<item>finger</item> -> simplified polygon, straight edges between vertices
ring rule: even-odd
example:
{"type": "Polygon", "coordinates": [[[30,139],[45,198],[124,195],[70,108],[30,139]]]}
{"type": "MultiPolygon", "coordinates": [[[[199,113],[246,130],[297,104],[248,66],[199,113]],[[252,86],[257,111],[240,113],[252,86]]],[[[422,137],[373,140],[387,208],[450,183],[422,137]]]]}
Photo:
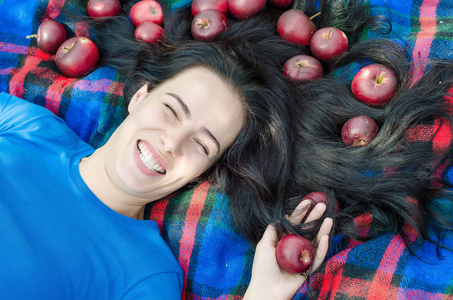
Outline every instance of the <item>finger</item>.
{"type": "Polygon", "coordinates": [[[293,225],[298,225],[303,219],[309,210],[311,206],[312,200],[308,199],[307,200],[301,201],[298,206],[297,206],[293,212],[290,217],[287,217],[288,221],[293,225]]]}
{"type": "Polygon", "coordinates": [[[315,257],[312,266],[312,272],[318,269],[319,267],[323,262],[327,253],[328,247],[329,236],[328,235],[324,235],[320,238],[319,242],[318,247],[315,253],[315,257]]]}
{"type": "Polygon", "coordinates": [[[317,203],[312,210],[308,216],[305,222],[311,222],[315,220],[320,219],[326,210],[327,207],[326,204],[322,203],[317,203]]]}
{"type": "Polygon", "coordinates": [[[321,237],[325,235],[329,235],[332,229],[333,225],[333,219],[331,218],[325,218],[317,234],[316,238],[314,242],[314,246],[317,247],[319,244],[321,237]]]}
{"type": "Polygon", "coordinates": [[[271,244],[269,245],[275,246],[275,245],[277,241],[277,231],[274,225],[275,224],[269,224],[266,229],[260,241],[259,240],[259,244],[271,244]]]}

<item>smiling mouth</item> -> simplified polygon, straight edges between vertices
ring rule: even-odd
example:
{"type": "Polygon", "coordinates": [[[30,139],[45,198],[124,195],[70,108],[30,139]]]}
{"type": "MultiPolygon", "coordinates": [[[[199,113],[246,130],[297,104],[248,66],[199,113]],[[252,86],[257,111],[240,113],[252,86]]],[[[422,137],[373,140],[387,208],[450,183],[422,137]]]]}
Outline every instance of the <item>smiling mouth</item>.
{"type": "Polygon", "coordinates": [[[148,169],[152,171],[156,172],[160,174],[165,174],[166,172],[164,168],[159,163],[153,154],[143,142],[139,141],[138,140],[137,147],[139,156],[141,161],[146,167],[148,169]]]}

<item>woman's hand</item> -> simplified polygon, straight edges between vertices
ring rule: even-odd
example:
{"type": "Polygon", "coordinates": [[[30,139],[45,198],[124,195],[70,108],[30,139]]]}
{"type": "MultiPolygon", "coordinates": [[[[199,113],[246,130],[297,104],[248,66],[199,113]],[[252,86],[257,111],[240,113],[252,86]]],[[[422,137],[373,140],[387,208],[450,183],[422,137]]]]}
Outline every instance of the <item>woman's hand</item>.
{"type": "MultiPolygon", "coordinates": [[[[253,264],[251,281],[243,300],[261,299],[291,299],[308,277],[305,275],[288,273],[279,267],[275,254],[275,249],[277,241],[277,233],[275,228],[272,224],[267,227],[261,240],[257,245],[253,264]]],[[[323,222],[314,242],[315,252],[315,256],[312,267],[312,271],[316,270],[323,262],[327,252],[328,248],[329,235],[334,221],[330,218],[326,218],[323,222]]],[[[290,222],[296,224],[300,223],[306,214],[311,200],[306,200],[301,202],[289,218],[290,222]]],[[[318,203],[313,209],[308,216],[306,222],[309,222],[321,218],[326,209],[325,203],[318,203]]]]}

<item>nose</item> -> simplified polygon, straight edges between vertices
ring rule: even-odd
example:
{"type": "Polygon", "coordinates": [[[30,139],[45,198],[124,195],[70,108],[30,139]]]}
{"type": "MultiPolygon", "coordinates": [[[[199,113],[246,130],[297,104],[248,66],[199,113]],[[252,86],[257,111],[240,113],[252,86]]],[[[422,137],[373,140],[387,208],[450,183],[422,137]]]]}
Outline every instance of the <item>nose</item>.
{"type": "Polygon", "coordinates": [[[162,133],[160,137],[161,138],[162,146],[163,151],[169,154],[173,157],[177,157],[181,155],[185,137],[182,133],[180,133],[173,131],[168,131],[170,132],[162,133]]]}

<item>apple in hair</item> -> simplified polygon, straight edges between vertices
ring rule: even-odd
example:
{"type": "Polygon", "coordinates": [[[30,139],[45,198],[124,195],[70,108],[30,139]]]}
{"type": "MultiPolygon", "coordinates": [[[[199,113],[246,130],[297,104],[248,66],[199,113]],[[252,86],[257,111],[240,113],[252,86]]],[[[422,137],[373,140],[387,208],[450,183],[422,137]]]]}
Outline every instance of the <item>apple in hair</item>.
{"type": "Polygon", "coordinates": [[[279,240],[276,246],[275,252],[278,265],[284,270],[289,273],[294,274],[299,274],[307,271],[310,267],[313,261],[315,252],[312,243],[307,239],[301,236],[294,234],[289,234],[279,240]]]}
{"type": "Polygon", "coordinates": [[[55,56],[55,60],[57,67],[62,73],[68,77],[80,77],[86,75],[95,69],[99,61],[99,52],[97,46],[89,39],[85,37],[74,37],[67,40],[63,43],[61,45],[57,51],[55,56]]]}
{"type": "Polygon", "coordinates": [[[213,9],[206,9],[197,14],[194,18],[191,25],[191,31],[194,39],[204,41],[213,39],[215,36],[224,31],[228,28],[228,23],[227,19],[223,13],[217,10],[213,9]]]}
{"type": "Polygon", "coordinates": [[[29,39],[32,38],[37,38],[37,47],[42,51],[49,54],[55,54],[58,49],[62,43],[66,40],[67,36],[64,26],[60,23],[54,20],[47,20],[42,22],[38,28],[37,34],[29,35],[25,37],[29,39]]]}
{"type": "Polygon", "coordinates": [[[144,22],[137,27],[134,34],[136,39],[144,42],[151,45],[156,43],[161,40],[164,34],[164,29],[160,26],[152,22],[144,22]]]}
{"type": "Polygon", "coordinates": [[[307,55],[296,55],[287,60],[284,65],[283,70],[284,75],[288,78],[298,81],[307,81],[317,79],[323,77],[323,69],[321,64],[318,60],[311,56],[307,55]]]}
{"type": "Polygon", "coordinates": [[[342,54],[347,51],[348,47],[348,38],[344,32],[334,27],[323,27],[325,28],[318,29],[313,35],[310,41],[310,48],[313,55],[317,58],[322,61],[326,61],[336,57],[342,54]]]}
{"type": "MultiPolygon", "coordinates": [[[[304,196],[301,201],[310,200],[311,202],[309,209],[306,214],[305,219],[309,214],[315,205],[319,203],[324,203],[327,207],[327,203],[329,196],[327,193],[320,191],[314,191],[304,196]]],[[[334,199],[334,204],[335,208],[334,209],[335,213],[339,213],[340,211],[340,205],[337,199],[335,197],[334,199]]]]}
{"type": "Polygon", "coordinates": [[[151,0],[142,0],[133,5],[130,11],[130,19],[133,25],[137,28],[141,23],[148,22],[152,22],[158,24],[156,25],[161,25],[163,22],[163,10],[161,6],[157,1],[151,0]]]}
{"type": "Polygon", "coordinates": [[[221,12],[226,16],[228,15],[228,0],[193,0],[191,6],[192,15],[195,17],[197,14],[203,10],[208,9],[213,9],[217,10],[221,12]]]}
{"type": "Polygon", "coordinates": [[[267,0],[228,0],[228,10],[232,16],[239,20],[243,20],[248,19],[255,15],[259,12],[264,9],[267,0]]]}
{"type": "Polygon", "coordinates": [[[277,30],[279,34],[283,39],[296,44],[306,46],[310,44],[310,41],[313,35],[317,30],[316,26],[313,22],[306,14],[301,11],[297,9],[289,9],[282,14],[279,18],[277,22],[277,30]]]}
{"type": "Polygon", "coordinates": [[[294,0],[269,0],[268,2],[272,5],[276,7],[278,7],[282,8],[283,7],[287,7],[293,4],[294,2],[294,0]]]}
{"type": "Polygon", "coordinates": [[[375,138],[379,130],[377,125],[375,121],[371,118],[367,116],[363,115],[359,115],[349,119],[343,126],[341,132],[342,139],[345,145],[350,146],[357,147],[361,147],[366,145],[375,138]]]}
{"type": "Polygon", "coordinates": [[[381,106],[390,102],[393,97],[394,96],[399,85],[399,81],[397,76],[393,70],[381,64],[371,64],[360,69],[358,73],[354,77],[351,86],[351,90],[355,98],[373,107],[381,106]]]}
{"type": "Polygon", "coordinates": [[[89,16],[93,18],[102,17],[109,17],[118,16],[121,12],[121,5],[119,0],[89,0],[87,6],[87,11],[89,16]]]}

